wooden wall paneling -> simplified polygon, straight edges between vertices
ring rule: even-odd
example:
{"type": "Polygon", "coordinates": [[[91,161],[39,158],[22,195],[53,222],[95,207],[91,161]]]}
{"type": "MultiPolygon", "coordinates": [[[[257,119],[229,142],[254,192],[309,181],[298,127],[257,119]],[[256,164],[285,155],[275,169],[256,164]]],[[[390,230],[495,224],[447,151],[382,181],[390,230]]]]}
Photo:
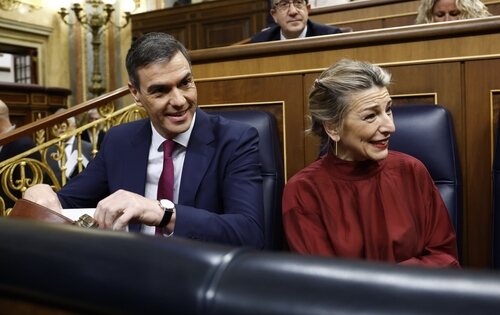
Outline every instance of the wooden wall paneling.
{"type": "Polygon", "coordinates": [[[403,106],[413,104],[421,104],[430,105],[437,104],[437,93],[417,93],[413,94],[392,94],[391,96],[393,103],[393,105],[398,106],[403,106]]]}
{"type": "Polygon", "coordinates": [[[379,20],[370,20],[354,21],[348,22],[334,23],[336,24],[331,23],[329,24],[339,27],[347,27],[352,28],[353,31],[359,31],[363,30],[376,29],[383,28],[384,24],[383,20],[377,19],[379,20]]]}
{"type": "MultiPolygon", "coordinates": [[[[322,23],[343,26],[352,27],[354,31],[358,31],[382,28],[403,26],[415,24],[418,8],[421,0],[411,1],[378,1],[370,0],[363,4],[354,2],[343,5],[335,5],[313,9],[309,16],[315,21],[322,23]]],[[[484,1],[492,15],[500,15],[500,3],[496,0],[491,1],[484,1]]]]}
{"type": "MultiPolygon", "coordinates": [[[[399,17],[411,15],[412,25],[415,18],[418,6],[420,2],[419,0],[409,1],[371,1],[366,1],[362,7],[360,3],[351,3],[340,6],[333,6],[314,9],[310,15],[314,21],[327,24],[342,25],[358,24],[360,28],[353,28],[356,30],[363,30],[374,29],[369,26],[379,24],[386,27],[382,20],[393,19],[402,23],[406,23],[406,19],[399,19],[399,17]]],[[[393,24],[395,26],[408,25],[410,24],[393,24]]]]}
{"type": "MultiPolygon", "coordinates": [[[[319,137],[314,134],[310,133],[306,133],[304,138],[305,144],[305,150],[304,154],[305,158],[305,165],[308,165],[313,162],[317,159],[320,147],[320,141],[319,137]]],[[[304,124],[305,130],[310,127],[310,123],[308,106],[308,96],[315,79],[320,75],[322,71],[316,71],[318,72],[307,73],[304,77],[304,100],[303,104],[304,118],[304,124]]]]}
{"type": "Polygon", "coordinates": [[[200,105],[203,110],[209,113],[213,111],[240,110],[250,110],[265,111],[273,115],[276,119],[279,141],[280,139],[281,152],[283,159],[283,164],[282,166],[284,171],[285,179],[287,178],[287,168],[286,153],[286,149],[285,116],[285,106],[284,102],[280,101],[281,102],[258,102],[242,103],[230,104],[232,103],[205,105],[200,105]]]}
{"type": "Polygon", "coordinates": [[[491,204],[492,200],[491,189],[491,175],[492,169],[491,158],[493,150],[492,145],[493,126],[492,107],[492,91],[500,89],[500,59],[488,60],[469,61],[465,63],[466,92],[465,99],[467,104],[465,119],[467,129],[466,136],[467,169],[468,177],[467,193],[469,197],[466,207],[470,211],[466,212],[467,232],[471,244],[475,245],[468,248],[467,256],[470,260],[470,264],[474,266],[489,265],[491,257],[491,225],[492,219],[491,204]]]}
{"type": "MultiPolygon", "coordinates": [[[[392,83],[389,89],[391,95],[408,94],[409,98],[412,94],[418,99],[418,94],[436,94],[438,104],[446,107],[451,112],[457,137],[461,139],[465,139],[464,116],[464,104],[462,100],[462,92],[464,88],[462,82],[462,62],[430,62],[426,64],[422,64],[399,66],[384,66],[392,75],[392,83]]],[[[465,158],[464,152],[461,152],[461,156],[465,158]]]]}
{"type": "Polygon", "coordinates": [[[384,18],[382,22],[384,28],[396,27],[401,26],[410,25],[414,25],[416,20],[417,15],[415,14],[406,14],[408,15],[393,16],[384,18]]]}
{"type": "Polygon", "coordinates": [[[190,5],[146,12],[132,15],[132,33],[135,38],[147,32],[158,31],[170,33],[178,39],[190,50],[230,45],[249,37],[266,26],[267,10],[267,0],[220,0],[218,1],[208,1],[190,5]]]}
{"type": "Polygon", "coordinates": [[[500,15],[500,3],[490,3],[492,4],[487,4],[488,8],[488,11],[493,15],[500,15]]]}
{"type": "Polygon", "coordinates": [[[252,20],[250,16],[230,21],[224,22],[218,22],[220,21],[205,23],[201,23],[200,29],[202,36],[200,35],[198,47],[217,47],[234,44],[244,38],[250,37],[252,35],[251,28],[252,20]]]}
{"type": "Polygon", "coordinates": [[[29,123],[38,117],[38,113],[43,113],[42,117],[54,113],[57,109],[67,106],[67,100],[72,91],[64,88],[47,87],[31,84],[3,83],[0,86],[0,99],[5,102],[8,107],[12,122],[18,127],[29,123]]]}
{"type": "Polygon", "coordinates": [[[418,25],[402,29],[392,28],[374,31],[356,32],[307,38],[302,40],[291,40],[277,44],[272,42],[234,47],[227,47],[199,50],[192,52],[194,71],[208,77],[233,76],[260,73],[269,73],[287,71],[300,71],[311,69],[325,68],[343,57],[364,60],[379,64],[426,60],[461,58],[468,56],[485,56],[491,54],[497,54],[500,50],[500,33],[494,32],[499,26],[499,18],[489,18],[486,23],[466,21],[455,22],[449,33],[440,35],[439,31],[447,29],[451,25],[443,25],[439,27],[432,25],[418,25]],[[471,32],[461,36],[457,35],[453,36],[451,32],[462,26],[471,32]],[[483,34],[477,34],[476,23],[490,28],[483,34]],[[217,54],[228,57],[216,58],[217,54]]]}
{"type": "Polygon", "coordinates": [[[237,103],[268,102],[283,102],[285,127],[284,134],[286,141],[286,171],[288,178],[304,167],[304,125],[302,75],[298,74],[286,75],[263,77],[255,77],[223,80],[225,79],[201,80],[196,82],[198,90],[198,103],[203,105],[237,103]]]}

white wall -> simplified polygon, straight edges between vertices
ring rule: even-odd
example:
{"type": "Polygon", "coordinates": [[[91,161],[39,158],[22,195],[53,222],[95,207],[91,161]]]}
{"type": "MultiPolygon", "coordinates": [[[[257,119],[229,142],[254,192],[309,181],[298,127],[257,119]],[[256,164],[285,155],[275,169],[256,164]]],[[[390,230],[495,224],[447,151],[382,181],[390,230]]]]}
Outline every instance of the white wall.
{"type": "Polygon", "coordinates": [[[14,82],[14,78],[13,59],[13,55],[4,53],[0,54],[0,68],[7,68],[11,71],[5,72],[7,71],[0,71],[0,82],[14,82]]]}

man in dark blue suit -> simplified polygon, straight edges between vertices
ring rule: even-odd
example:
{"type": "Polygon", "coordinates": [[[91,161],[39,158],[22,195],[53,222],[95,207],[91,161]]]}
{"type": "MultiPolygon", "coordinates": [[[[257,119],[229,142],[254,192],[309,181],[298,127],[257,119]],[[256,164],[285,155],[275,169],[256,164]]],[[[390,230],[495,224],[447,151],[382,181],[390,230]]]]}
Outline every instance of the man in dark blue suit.
{"type": "Polygon", "coordinates": [[[336,27],[315,23],[308,19],[308,17],[311,7],[307,0],[271,0],[274,1],[270,12],[276,24],[261,32],[252,37],[250,42],[252,43],[291,39],[308,37],[331,34],[341,33],[340,29],[336,27]]]}
{"type": "Polygon", "coordinates": [[[95,158],[80,175],[71,180],[57,195],[46,185],[37,185],[27,190],[24,197],[54,209],[96,207],[94,217],[102,228],[123,229],[139,229],[146,234],[154,234],[155,227],[162,226],[164,235],[172,235],[225,244],[253,246],[259,248],[263,246],[263,220],[262,181],[258,151],[258,132],[252,127],[210,115],[197,108],[197,92],[192,73],[189,55],[183,45],[169,35],[162,33],[148,33],[134,42],[127,55],[126,61],[129,78],[129,89],[137,104],[147,111],[149,118],[115,127],[108,131],[100,151],[95,158]],[[158,183],[163,164],[162,144],[166,139],[175,141],[175,148],[172,155],[174,167],[174,190],[172,200],[157,200],[158,183]]]}

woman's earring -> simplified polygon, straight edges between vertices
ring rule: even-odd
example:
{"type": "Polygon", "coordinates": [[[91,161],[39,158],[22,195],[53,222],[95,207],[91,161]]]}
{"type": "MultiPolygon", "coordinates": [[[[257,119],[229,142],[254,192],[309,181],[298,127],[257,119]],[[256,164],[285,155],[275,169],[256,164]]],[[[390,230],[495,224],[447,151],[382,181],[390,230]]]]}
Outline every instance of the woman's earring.
{"type": "Polygon", "coordinates": [[[334,141],[335,145],[335,156],[338,156],[338,142],[336,141],[334,141]]]}
{"type": "Polygon", "coordinates": [[[334,140],[330,138],[328,140],[328,144],[330,152],[336,156],[337,156],[337,141],[334,140]]]}

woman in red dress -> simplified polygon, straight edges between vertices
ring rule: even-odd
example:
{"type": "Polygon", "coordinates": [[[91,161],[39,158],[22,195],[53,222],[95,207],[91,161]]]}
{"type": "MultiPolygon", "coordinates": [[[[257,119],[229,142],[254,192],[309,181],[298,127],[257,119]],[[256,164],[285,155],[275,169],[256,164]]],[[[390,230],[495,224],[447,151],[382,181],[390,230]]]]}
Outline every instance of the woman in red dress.
{"type": "Polygon", "coordinates": [[[396,130],[391,112],[392,101],[387,89],[391,75],[378,66],[367,63],[349,60],[342,60],[323,72],[315,82],[309,96],[309,107],[312,123],[311,132],[328,139],[329,152],[292,177],[285,188],[283,199],[283,221],[288,242],[292,251],[307,254],[389,262],[408,265],[420,265],[440,267],[459,266],[455,234],[445,205],[425,166],[418,160],[406,154],[388,150],[390,136],[396,130]]]}

